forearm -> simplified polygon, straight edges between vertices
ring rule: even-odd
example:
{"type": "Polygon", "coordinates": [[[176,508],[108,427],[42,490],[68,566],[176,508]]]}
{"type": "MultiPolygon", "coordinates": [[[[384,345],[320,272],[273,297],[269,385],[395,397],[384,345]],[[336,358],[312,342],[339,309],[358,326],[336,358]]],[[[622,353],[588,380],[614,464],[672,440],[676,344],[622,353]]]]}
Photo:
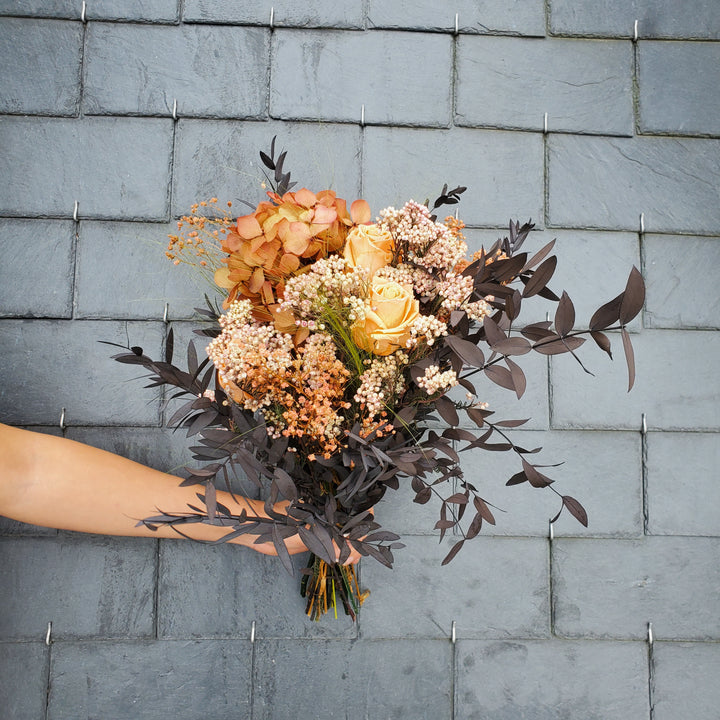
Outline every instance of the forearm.
{"type": "MultiPolygon", "coordinates": [[[[175,538],[180,537],[171,527],[162,525],[155,532],[137,522],[160,513],[182,513],[188,511],[188,504],[197,504],[198,486],[180,487],[180,478],[157,471],[117,455],[69,440],[0,425],[0,514],[26,523],[68,530],[109,535],[175,538]]],[[[244,508],[250,516],[267,517],[262,502],[239,496],[236,501],[228,492],[218,491],[218,501],[239,513],[244,508]]],[[[196,540],[214,541],[228,533],[228,528],[199,523],[182,525],[182,532],[196,540]]],[[[244,534],[230,541],[247,546],[266,554],[276,554],[272,543],[254,545],[256,535],[244,534]]],[[[305,547],[296,536],[285,542],[291,554],[304,551],[305,547]]]]}

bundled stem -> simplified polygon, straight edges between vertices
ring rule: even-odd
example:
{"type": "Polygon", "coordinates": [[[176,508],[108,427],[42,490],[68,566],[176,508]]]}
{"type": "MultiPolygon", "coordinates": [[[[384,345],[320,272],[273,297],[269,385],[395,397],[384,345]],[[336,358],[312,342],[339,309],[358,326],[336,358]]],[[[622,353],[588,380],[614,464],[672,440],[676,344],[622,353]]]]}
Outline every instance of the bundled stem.
{"type": "Polygon", "coordinates": [[[307,598],[306,613],[311,619],[317,621],[332,608],[336,620],[337,618],[337,599],[340,598],[344,612],[355,621],[357,612],[364,601],[369,595],[369,591],[361,592],[359,585],[355,566],[351,565],[329,564],[312,553],[309,557],[308,566],[304,571],[304,576],[301,583],[301,596],[307,598]]]}

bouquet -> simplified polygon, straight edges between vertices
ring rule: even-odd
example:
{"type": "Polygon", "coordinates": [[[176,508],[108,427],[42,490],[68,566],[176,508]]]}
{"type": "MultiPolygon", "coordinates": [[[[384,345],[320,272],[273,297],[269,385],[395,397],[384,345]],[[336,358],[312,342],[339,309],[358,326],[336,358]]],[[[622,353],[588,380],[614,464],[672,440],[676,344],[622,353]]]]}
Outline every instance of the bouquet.
{"type": "Polygon", "coordinates": [[[248,214],[234,218],[230,204],[222,210],[215,198],[195,206],[170,239],[167,255],[175,264],[188,263],[207,278],[223,296],[221,307],[206,296],[206,307],[198,310],[206,324],[196,331],[207,339],[206,357],[200,359],[191,341],[184,370],[173,363],[173,333],[169,331],[163,360],[153,360],[134,346],[114,358],[149,370],[152,387],[169,386],[177,389],[168,399],[185,398],[168,423],[197,438],[193,457],[202,463],[183,483],[201,485],[197,506],[144,519],[148,528],[166,524],[181,532],[184,524],[203,522],[228,528],[222,542],[250,532],[258,543],[272,542],[286,569],[294,571],[285,541],[297,534],[311,554],[301,582],[309,616],[315,619],[339,605],[354,619],[364,598],[353,566],[344,564],[353,550],[391,568],[394,551],[403,547],[398,535],[378,524],[372,509],[385,493],[409,482],[416,503],[437,502],[439,539],[451,530],[460,537],[442,562],[447,564],[487,523],[495,524],[492,506],[463,475],[460,454],[470,448],[515,452],[521,467],[506,482],[548,489],[559,497],[559,514],[565,509],[584,525],[589,521],[580,501],[559,491],[530,457],[541,448],[527,449],[514,443],[508,431],[527,420],[499,420],[483,400],[482,383],[490,381],[521,397],[527,385],[519,358],[532,352],[547,355],[569,353],[583,366],[576,353],[588,337],[612,358],[609,330],[619,330],[629,370],[629,391],[634,381],[633,351],[626,326],[644,306],[644,285],[639,270],[632,268],[624,291],[594,312],[587,330],[576,330],[574,304],[564,291],[559,297],[547,287],[557,263],[551,242],[531,256],[520,250],[534,225],[510,221],[508,236],[469,257],[462,222],[451,216],[438,221],[437,208],[456,205],[466,187],[444,188],[433,204],[409,201],[401,208],[385,207],[373,223],[370,206],[363,199],[348,204],[331,191],[293,190],[283,151],[276,156],[274,138],[268,153],[261,152],[268,196],[248,214]],[[218,502],[215,492],[239,470],[265,493],[266,518],[235,511],[218,502]],[[537,295],[558,303],[553,321],[516,324],[522,305],[537,295]],[[278,499],[286,503],[283,513],[276,511],[278,499]]]}

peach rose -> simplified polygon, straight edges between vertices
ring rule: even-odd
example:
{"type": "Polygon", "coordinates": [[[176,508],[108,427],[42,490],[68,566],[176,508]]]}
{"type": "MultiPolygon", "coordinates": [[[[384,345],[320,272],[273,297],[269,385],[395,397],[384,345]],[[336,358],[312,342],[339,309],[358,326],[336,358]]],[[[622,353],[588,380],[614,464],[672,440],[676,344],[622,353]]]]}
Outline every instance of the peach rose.
{"type": "Polygon", "coordinates": [[[405,285],[383,278],[373,278],[369,306],[364,321],[353,327],[353,338],[358,347],[374,354],[384,356],[404,347],[411,336],[410,327],[419,314],[419,302],[415,299],[412,286],[405,285]]]}
{"type": "Polygon", "coordinates": [[[348,234],[344,250],[344,257],[350,267],[361,267],[366,268],[371,276],[379,269],[385,266],[391,261],[394,242],[391,233],[374,224],[368,225],[359,225],[353,228],[348,234]]]}

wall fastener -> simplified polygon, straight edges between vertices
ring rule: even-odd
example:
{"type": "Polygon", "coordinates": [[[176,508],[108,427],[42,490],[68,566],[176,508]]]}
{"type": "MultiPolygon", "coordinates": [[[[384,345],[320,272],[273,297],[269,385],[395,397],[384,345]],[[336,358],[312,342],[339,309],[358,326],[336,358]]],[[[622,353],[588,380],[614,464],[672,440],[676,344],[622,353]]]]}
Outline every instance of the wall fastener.
{"type": "Polygon", "coordinates": [[[73,218],[74,222],[78,222],[78,217],[79,203],[76,199],[74,203],[73,218]]]}
{"type": "Polygon", "coordinates": [[[364,127],[365,123],[365,106],[363,103],[361,106],[361,118],[360,123],[361,127],[364,127]]]}
{"type": "Polygon", "coordinates": [[[451,630],[450,639],[452,644],[456,644],[456,621],[453,620],[451,624],[451,630]]]}
{"type": "Polygon", "coordinates": [[[270,29],[273,29],[274,25],[274,6],[271,6],[270,13],[269,25],[270,29]]]}
{"type": "Polygon", "coordinates": [[[459,34],[459,13],[455,13],[455,28],[454,33],[455,35],[459,34]]]}
{"type": "Polygon", "coordinates": [[[177,99],[174,99],[173,105],[172,116],[173,120],[175,121],[178,119],[177,114],[177,99]]]}
{"type": "Polygon", "coordinates": [[[644,213],[640,213],[639,222],[640,220],[640,234],[645,234],[645,230],[644,213]]]}
{"type": "Polygon", "coordinates": [[[548,114],[546,111],[544,114],[543,129],[543,133],[546,134],[548,133],[548,114]]]}
{"type": "Polygon", "coordinates": [[[651,647],[652,646],[654,642],[654,638],[652,624],[651,622],[648,622],[647,627],[647,637],[648,643],[651,647]]]}
{"type": "Polygon", "coordinates": [[[86,13],[86,4],[85,0],[83,0],[82,4],[81,13],[81,20],[82,24],[87,22],[86,13]]]}
{"type": "Polygon", "coordinates": [[[50,647],[52,640],[51,642],[52,626],[52,621],[48,622],[48,623],[45,640],[45,644],[50,647]]]}
{"type": "Polygon", "coordinates": [[[169,304],[170,303],[166,302],[164,308],[163,319],[163,321],[166,325],[168,322],[168,316],[169,304]]]}
{"type": "Polygon", "coordinates": [[[250,642],[253,643],[255,642],[256,624],[256,622],[257,621],[253,620],[251,625],[250,638],[250,642]]]}
{"type": "Polygon", "coordinates": [[[637,18],[634,22],[633,38],[633,42],[637,42],[638,40],[638,22],[637,18]]]}
{"type": "Polygon", "coordinates": [[[641,431],[642,435],[646,435],[647,433],[647,421],[646,414],[642,412],[641,431]]]}
{"type": "Polygon", "coordinates": [[[65,419],[66,409],[64,406],[61,410],[61,413],[59,425],[60,429],[63,430],[65,429],[65,419]]]}

